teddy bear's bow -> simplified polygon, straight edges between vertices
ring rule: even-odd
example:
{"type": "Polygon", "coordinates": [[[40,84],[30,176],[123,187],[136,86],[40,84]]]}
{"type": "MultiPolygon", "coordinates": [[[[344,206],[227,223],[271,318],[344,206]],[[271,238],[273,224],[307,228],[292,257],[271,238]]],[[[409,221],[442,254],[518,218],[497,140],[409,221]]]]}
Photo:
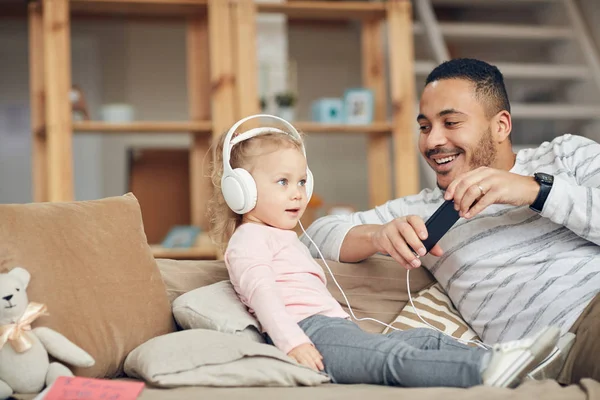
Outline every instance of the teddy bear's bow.
{"type": "Polygon", "coordinates": [[[0,326],[0,351],[8,341],[17,353],[21,353],[29,350],[32,346],[32,340],[26,332],[31,330],[31,323],[41,316],[46,314],[47,307],[43,304],[31,302],[27,307],[24,313],[16,323],[0,326]]]}

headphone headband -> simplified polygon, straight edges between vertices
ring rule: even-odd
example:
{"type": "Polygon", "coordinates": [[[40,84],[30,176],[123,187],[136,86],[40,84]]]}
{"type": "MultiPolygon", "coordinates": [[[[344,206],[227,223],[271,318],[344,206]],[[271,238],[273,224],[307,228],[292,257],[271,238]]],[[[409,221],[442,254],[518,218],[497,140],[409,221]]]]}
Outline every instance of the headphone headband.
{"type": "Polygon", "coordinates": [[[299,133],[293,125],[287,121],[279,117],[268,114],[256,114],[244,118],[235,123],[228,132],[224,140],[223,151],[223,160],[224,168],[232,172],[232,169],[230,163],[231,150],[234,145],[240,142],[262,134],[269,133],[274,131],[290,135],[299,141],[302,146],[303,154],[306,155],[302,139],[299,133]],[[250,120],[261,118],[273,119],[284,125],[289,131],[289,132],[274,128],[269,127],[265,128],[255,128],[241,134],[238,140],[232,138],[238,128],[244,123],[250,120]]]}

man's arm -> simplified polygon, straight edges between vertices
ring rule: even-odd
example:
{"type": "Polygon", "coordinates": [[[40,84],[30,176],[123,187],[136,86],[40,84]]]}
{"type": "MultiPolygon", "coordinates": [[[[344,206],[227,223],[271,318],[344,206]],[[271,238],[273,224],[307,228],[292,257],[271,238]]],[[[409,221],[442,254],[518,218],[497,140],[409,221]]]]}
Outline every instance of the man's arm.
{"type": "MultiPolygon", "coordinates": [[[[544,160],[542,166],[532,167],[539,172],[546,172],[554,175],[554,183],[542,210],[541,215],[560,225],[564,226],[583,238],[600,246],[600,144],[580,136],[574,136],[569,141],[563,136],[550,144],[552,151],[545,153],[552,157],[544,160]]],[[[492,204],[507,204],[515,206],[530,206],[534,201],[540,187],[532,177],[487,167],[479,167],[456,178],[448,187],[444,195],[446,200],[452,199],[460,211],[461,216],[468,219],[473,217],[492,204]]]]}
{"type": "Polygon", "coordinates": [[[423,204],[423,196],[427,197],[429,201],[435,201],[434,197],[440,197],[441,193],[433,193],[429,191],[425,191],[417,195],[406,198],[395,199],[368,211],[358,212],[345,216],[329,216],[323,217],[314,222],[306,231],[310,239],[306,235],[302,235],[300,239],[309,249],[313,257],[321,257],[315,246],[315,243],[325,259],[344,262],[358,262],[380,251],[373,238],[376,232],[380,231],[384,225],[408,215],[410,211],[421,214],[426,210],[418,208],[411,209],[407,205],[408,201],[412,204],[423,204]]]}
{"type": "Polygon", "coordinates": [[[556,223],[566,227],[581,237],[600,246],[600,144],[585,138],[578,138],[578,140],[572,140],[565,143],[562,148],[562,154],[558,155],[569,174],[575,177],[577,183],[570,182],[559,175],[554,177],[554,183],[543,209],[541,215],[556,223]]]}
{"type": "Polygon", "coordinates": [[[339,254],[339,262],[359,262],[373,255],[378,252],[373,241],[373,236],[381,227],[381,225],[373,224],[366,224],[353,227],[347,234],[341,246],[339,254]]]}
{"type": "Polygon", "coordinates": [[[378,252],[370,239],[373,233],[383,224],[393,219],[389,212],[382,210],[386,208],[385,205],[371,210],[342,216],[336,215],[321,217],[312,223],[300,239],[308,248],[314,258],[322,256],[326,259],[341,262],[358,262],[378,252]]]}
{"type": "Polygon", "coordinates": [[[344,216],[330,215],[318,219],[310,225],[300,237],[301,242],[308,248],[313,258],[323,257],[328,260],[339,261],[340,251],[343,241],[350,230],[356,225],[353,220],[352,215],[344,216]]]}

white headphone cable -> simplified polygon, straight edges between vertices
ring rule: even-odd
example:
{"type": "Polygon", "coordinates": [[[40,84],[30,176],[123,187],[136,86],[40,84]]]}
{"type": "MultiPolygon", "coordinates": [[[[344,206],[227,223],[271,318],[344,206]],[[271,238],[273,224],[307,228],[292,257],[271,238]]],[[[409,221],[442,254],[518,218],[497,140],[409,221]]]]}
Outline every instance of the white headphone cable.
{"type": "MultiPolygon", "coordinates": [[[[394,330],[400,330],[400,329],[373,318],[357,318],[354,313],[347,297],[345,293],[336,279],[325,258],[316,244],[305,230],[301,222],[298,221],[302,230],[302,231],[316,249],[328,270],[334,282],[341,293],[347,305],[351,315],[356,321],[373,321],[394,330]]],[[[466,345],[472,343],[483,349],[488,349],[491,347],[484,343],[476,340],[465,340],[454,337],[430,324],[423,319],[419,313],[413,302],[410,290],[409,274],[411,270],[407,270],[406,278],[408,297],[409,295],[409,300],[414,311],[419,318],[424,324],[433,329],[457,341],[466,345]]]]}
{"type": "Polygon", "coordinates": [[[409,300],[413,309],[415,313],[419,318],[422,322],[431,328],[445,335],[450,337],[463,344],[467,345],[470,343],[474,344],[481,348],[486,349],[490,349],[491,347],[480,341],[476,340],[468,340],[460,339],[450,335],[443,331],[430,324],[423,319],[419,313],[413,302],[410,290],[410,286],[409,277],[410,270],[407,270],[406,278],[408,297],[409,295],[409,300]]]}
{"type": "Polygon", "coordinates": [[[334,282],[340,291],[347,305],[351,315],[356,321],[373,321],[383,325],[394,330],[401,330],[397,328],[385,323],[375,319],[366,317],[367,318],[357,318],[354,313],[351,306],[349,301],[345,293],[337,281],[332,271],[328,265],[327,262],[318,247],[309,235],[308,235],[300,221],[298,221],[303,232],[317,250],[320,256],[328,270],[334,282]]]}

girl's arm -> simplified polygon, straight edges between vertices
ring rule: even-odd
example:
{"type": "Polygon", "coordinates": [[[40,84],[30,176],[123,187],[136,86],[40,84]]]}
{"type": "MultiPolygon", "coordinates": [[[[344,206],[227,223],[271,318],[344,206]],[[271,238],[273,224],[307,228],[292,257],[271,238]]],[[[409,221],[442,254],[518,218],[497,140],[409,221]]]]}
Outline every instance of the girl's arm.
{"type": "Polygon", "coordinates": [[[227,252],[226,259],[231,281],[247,306],[254,312],[262,327],[266,331],[277,348],[288,354],[291,350],[300,345],[311,341],[288,312],[285,307],[284,299],[277,286],[275,274],[271,266],[272,253],[264,241],[252,241],[252,245],[246,242],[243,247],[237,246],[227,252]]]}

